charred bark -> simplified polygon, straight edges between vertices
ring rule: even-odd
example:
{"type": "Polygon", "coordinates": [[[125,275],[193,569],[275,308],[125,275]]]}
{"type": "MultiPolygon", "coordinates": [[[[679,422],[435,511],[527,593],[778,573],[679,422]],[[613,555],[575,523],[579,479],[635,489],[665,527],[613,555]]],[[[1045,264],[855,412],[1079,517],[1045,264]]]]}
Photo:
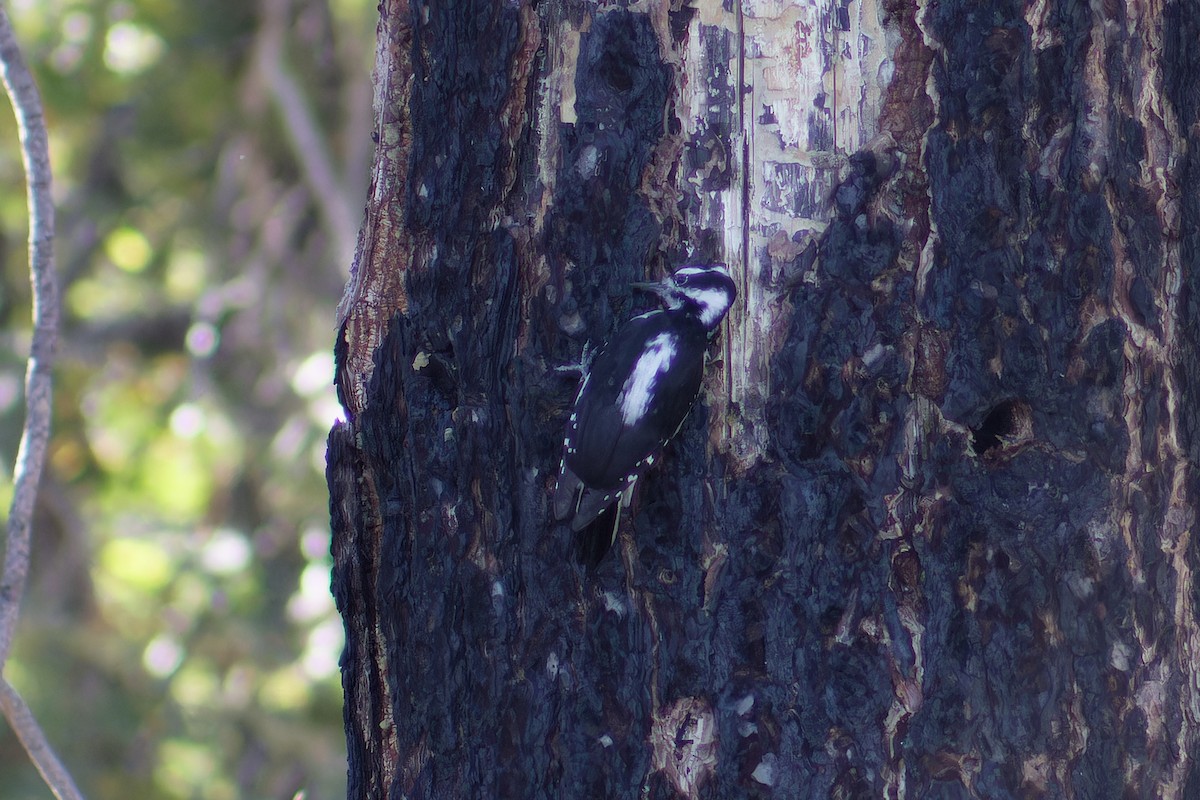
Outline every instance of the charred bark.
{"type": "Polygon", "coordinates": [[[1182,4],[845,2],[822,8],[761,2],[640,5],[634,10],[571,2],[470,2],[384,2],[379,30],[376,163],[353,275],[340,311],[337,383],[347,414],[329,438],[335,594],[347,628],[344,674],[351,797],[1200,797],[1195,460],[1200,456],[1199,214],[1200,20],[1182,4]],[[548,513],[563,424],[576,387],[553,372],[638,310],[627,286],[691,260],[725,260],[741,280],[740,297],[713,352],[702,400],[642,489],[616,551],[592,574],[572,562],[571,533],[548,513]]]}

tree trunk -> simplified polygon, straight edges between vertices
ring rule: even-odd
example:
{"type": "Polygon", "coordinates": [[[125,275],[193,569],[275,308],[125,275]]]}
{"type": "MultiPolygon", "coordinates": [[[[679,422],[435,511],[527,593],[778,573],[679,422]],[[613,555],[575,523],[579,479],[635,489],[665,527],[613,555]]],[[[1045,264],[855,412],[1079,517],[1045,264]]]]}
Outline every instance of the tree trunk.
{"type": "Polygon", "coordinates": [[[347,627],[343,666],[351,797],[649,798],[690,797],[1200,797],[1196,510],[1200,422],[1200,195],[1200,18],[1184,4],[850,0],[824,5],[752,2],[639,3],[628,9],[572,1],[383,2],[377,57],[377,158],[354,270],[341,309],[337,383],[348,417],[329,436],[335,594],[347,627]],[[573,563],[571,533],[548,514],[564,424],[576,385],[555,372],[639,310],[628,286],[689,261],[730,263],[741,294],[712,353],[701,401],[641,488],[614,552],[592,573],[573,563]]]}

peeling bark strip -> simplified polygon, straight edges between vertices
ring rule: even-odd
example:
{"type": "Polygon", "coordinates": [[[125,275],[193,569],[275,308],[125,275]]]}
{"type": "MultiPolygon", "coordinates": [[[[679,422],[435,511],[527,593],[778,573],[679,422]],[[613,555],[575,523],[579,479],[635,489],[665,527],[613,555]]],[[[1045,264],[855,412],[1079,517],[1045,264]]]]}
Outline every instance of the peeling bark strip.
{"type": "Polygon", "coordinates": [[[701,0],[618,8],[578,2],[389,2],[382,5],[376,78],[379,145],[359,251],[339,316],[338,385],[349,419],[331,431],[329,454],[335,593],[348,633],[343,663],[351,797],[737,798],[746,797],[1200,797],[1200,624],[1197,619],[1196,464],[1200,450],[1200,204],[1200,87],[1200,20],[1178,4],[846,0],[831,4],[701,0]],[[551,523],[548,505],[563,424],[575,387],[552,372],[636,310],[627,286],[691,259],[730,263],[742,296],[713,352],[702,402],[646,481],[619,550],[589,576],[570,562],[570,532],[551,523]]]}

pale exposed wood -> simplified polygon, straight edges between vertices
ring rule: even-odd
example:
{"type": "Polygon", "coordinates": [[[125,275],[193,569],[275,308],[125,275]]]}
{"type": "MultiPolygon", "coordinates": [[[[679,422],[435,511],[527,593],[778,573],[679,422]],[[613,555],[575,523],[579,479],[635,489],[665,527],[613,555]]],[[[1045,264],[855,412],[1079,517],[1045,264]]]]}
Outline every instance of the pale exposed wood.
{"type": "Polygon", "coordinates": [[[751,2],[733,4],[731,11],[719,0],[699,0],[682,56],[679,114],[685,139],[720,144],[717,156],[687,180],[699,200],[699,212],[688,222],[692,231],[720,231],[725,260],[738,266],[742,303],[735,307],[723,349],[726,385],[715,395],[718,419],[727,420],[723,438],[730,454],[744,470],[761,459],[766,443],[764,404],[771,391],[768,363],[779,336],[778,264],[821,234],[830,216],[832,190],[844,176],[848,155],[876,145],[884,92],[893,75],[892,58],[897,36],[884,30],[878,2],[854,3],[846,10],[833,3],[751,2]],[[715,171],[729,174],[726,187],[714,191],[704,187],[715,171]]]}
{"type": "Polygon", "coordinates": [[[337,310],[337,323],[347,349],[340,386],[348,414],[359,414],[366,405],[366,387],[374,372],[373,355],[383,339],[394,312],[407,310],[407,294],[402,277],[408,255],[413,247],[401,224],[403,209],[393,199],[402,196],[407,188],[406,179],[411,140],[406,95],[412,78],[411,37],[406,0],[385,0],[380,6],[374,86],[376,156],[371,175],[371,189],[347,287],[337,310]]]}

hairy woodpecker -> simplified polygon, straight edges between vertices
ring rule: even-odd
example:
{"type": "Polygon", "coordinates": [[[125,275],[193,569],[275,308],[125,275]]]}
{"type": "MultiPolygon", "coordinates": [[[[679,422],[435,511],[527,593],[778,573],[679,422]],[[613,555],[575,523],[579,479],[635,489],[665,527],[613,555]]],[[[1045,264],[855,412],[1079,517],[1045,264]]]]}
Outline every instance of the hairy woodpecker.
{"type": "Polygon", "coordinates": [[[621,508],[628,506],[636,480],[655,462],[666,443],[675,435],[698,397],[708,342],[736,298],[736,287],[725,265],[683,267],[661,283],[640,283],[633,286],[656,293],[665,307],[631,318],[592,358],[586,351],[580,368],[582,379],[566,429],[562,462],[554,499],[554,513],[560,521],[570,517],[572,530],[581,532],[617,502],[611,531],[585,531],[579,545],[581,560],[596,565],[615,539],[621,508]]]}

